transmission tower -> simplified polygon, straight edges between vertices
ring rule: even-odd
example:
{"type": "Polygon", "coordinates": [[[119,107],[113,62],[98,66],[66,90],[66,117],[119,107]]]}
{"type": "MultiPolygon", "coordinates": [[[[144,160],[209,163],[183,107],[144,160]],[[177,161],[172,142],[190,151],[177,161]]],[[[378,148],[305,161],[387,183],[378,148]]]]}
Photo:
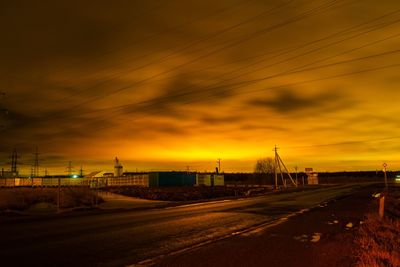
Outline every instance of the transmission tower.
{"type": "Polygon", "coordinates": [[[39,169],[39,154],[37,145],[35,150],[34,157],[34,161],[33,174],[34,176],[32,177],[38,177],[40,176],[39,169]]]}
{"type": "Polygon", "coordinates": [[[73,176],[72,175],[72,172],[73,168],[72,163],[70,160],[67,167],[66,166],[66,171],[69,177],[73,176]]]}
{"type": "Polygon", "coordinates": [[[34,167],[32,164],[31,169],[30,179],[31,178],[35,177],[34,176],[34,167]]]}
{"type": "Polygon", "coordinates": [[[286,167],[278,153],[278,148],[275,146],[274,150],[275,154],[274,175],[275,173],[275,189],[279,188],[278,187],[278,168],[280,174],[283,186],[286,188],[286,181],[283,174],[282,168],[284,169],[293,185],[295,185],[297,188],[297,184],[293,179],[290,173],[286,167]]]}
{"type": "Polygon", "coordinates": [[[83,165],[81,164],[80,170],[79,173],[80,177],[82,178],[84,175],[83,165]]]}
{"type": "Polygon", "coordinates": [[[19,155],[17,153],[16,149],[14,148],[11,158],[11,172],[13,175],[17,175],[18,173],[18,163],[19,155]]]}

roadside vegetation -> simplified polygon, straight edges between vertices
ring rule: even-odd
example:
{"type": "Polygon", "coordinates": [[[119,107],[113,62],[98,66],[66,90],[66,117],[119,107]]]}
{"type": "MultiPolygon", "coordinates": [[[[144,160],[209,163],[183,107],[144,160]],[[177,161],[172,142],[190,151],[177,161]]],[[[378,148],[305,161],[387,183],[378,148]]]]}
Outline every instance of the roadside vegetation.
{"type": "MultiPolygon", "coordinates": [[[[56,209],[57,201],[57,188],[2,188],[0,191],[0,211],[14,210],[19,211],[27,210],[35,207],[39,207],[42,209],[52,210],[56,209]]],[[[66,187],[61,189],[61,208],[92,207],[97,203],[103,202],[101,199],[97,199],[95,193],[88,188],[76,187],[66,187]]]]}
{"type": "Polygon", "coordinates": [[[121,187],[110,187],[103,189],[105,190],[114,193],[151,200],[180,201],[201,200],[218,198],[231,197],[240,197],[252,195],[263,194],[269,190],[265,188],[257,188],[253,189],[244,187],[231,187],[219,186],[211,187],[207,186],[187,187],[173,187],[157,188],[133,186],[123,186],[121,187]]]}
{"type": "Polygon", "coordinates": [[[386,216],[382,219],[375,213],[367,215],[367,218],[358,230],[355,241],[359,249],[357,257],[358,261],[356,266],[361,267],[396,267],[400,266],[400,191],[391,193],[387,196],[386,205],[386,216]]]}

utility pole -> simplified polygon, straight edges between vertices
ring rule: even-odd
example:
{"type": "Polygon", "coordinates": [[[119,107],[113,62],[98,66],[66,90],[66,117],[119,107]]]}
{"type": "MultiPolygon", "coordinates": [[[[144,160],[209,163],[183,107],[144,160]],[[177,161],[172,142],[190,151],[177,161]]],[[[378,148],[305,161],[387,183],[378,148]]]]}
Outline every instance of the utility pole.
{"type": "Polygon", "coordinates": [[[385,184],[385,189],[386,193],[388,191],[388,187],[387,174],[387,163],[383,163],[384,180],[385,184]]]}
{"type": "Polygon", "coordinates": [[[33,177],[38,177],[39,175],[39,155],[38,148],[37,145],[35,150],[34,157],[34,166],[33,177]]]}
{"type": "Polygon", "coordinates": [[[286,167],[283,161],[280,157],[277,151],[278,149],[276,145],[274,149],[275,157],[275,164],[274,168],[275,178],[275,187],[277,190],[278,184],[278,169],[279,167],[279,171],[282,181],[282,183],[286,189],[286,181],[283,175],[283,173],[282,168],[283,168],[289,177],[293,185],[295,185],[297,188],[297,184],[293,179],[290,173],[286,167]]]}
{"type": "Polygon", "coordinates": [[[297,186],[298,184],[298,166],[295,166],[295,179],[297,186]]]}
{"type": "Polygon", "coordinates": [[[221,158],[219,158],[217,159],[218,167],[218,173],[221,173],[221,158]]]}

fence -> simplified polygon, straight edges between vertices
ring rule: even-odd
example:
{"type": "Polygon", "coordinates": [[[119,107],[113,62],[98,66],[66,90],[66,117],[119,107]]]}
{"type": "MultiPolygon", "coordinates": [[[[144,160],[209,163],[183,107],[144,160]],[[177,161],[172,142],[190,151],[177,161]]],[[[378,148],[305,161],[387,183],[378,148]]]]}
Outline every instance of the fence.
{"type": "Polygon", "coordinates": [[[107,178],[103,177],[85,178],[0,178],[0,187],[54,187],[59,185],[64,186],[75,186],[96,187],[119,186],[142,186],[149,187],[149,176],[146,174],[137,175],[128,177],[123,177],[107,178]]]}
{"type": "Polygon", "coordinates": [[[58,186],[59,182],[61,186],[89,186],[89,180],[85,178],[0,178],[0,187],[47,187],[58,186]]]}

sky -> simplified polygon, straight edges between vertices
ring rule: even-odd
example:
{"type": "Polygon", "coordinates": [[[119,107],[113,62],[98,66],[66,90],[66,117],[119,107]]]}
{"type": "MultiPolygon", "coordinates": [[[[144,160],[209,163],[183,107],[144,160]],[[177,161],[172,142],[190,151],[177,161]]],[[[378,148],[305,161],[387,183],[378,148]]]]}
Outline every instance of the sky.
{"type": "Polygon", "coordinates": [[[272,157],[274,145],[290,170],[312,167],[317,171],[380,170],[384,161],[391,170],[400,169],[400,108],[398,104],[400,76],[400,3],[396,0],[373,1],[333,0],[288,0],[152,1],[17,1],[0,2],[0,25],[2,36],[0,46],[0,91],[5,93],[0,99],[0,164],[5,170],[14,147],[20,155],[20,172],[30,172],[36,145],[39,149],[41,172],[63,173],[70,160],[77,171],[82,164],[85,171],[112,170],[114,157],[118,156],[126,171],[185,170],[209,171],[215,169],[217,159],[221,158],[221,170],[228,172],[252,172],[257,158],[272,157]]]}

